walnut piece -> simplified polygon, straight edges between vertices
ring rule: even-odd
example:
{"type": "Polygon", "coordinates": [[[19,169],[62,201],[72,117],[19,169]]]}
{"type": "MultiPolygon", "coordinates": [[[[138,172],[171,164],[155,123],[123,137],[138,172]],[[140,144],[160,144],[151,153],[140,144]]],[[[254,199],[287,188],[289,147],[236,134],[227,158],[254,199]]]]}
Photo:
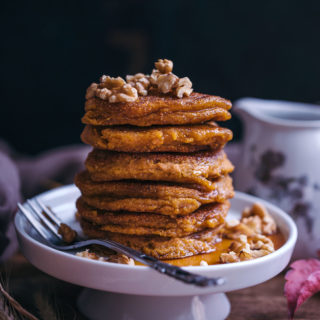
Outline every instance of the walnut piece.
{"type": "Polygon", "coordinates": [[[96,83],[92,83],[87,89],[85,98],[88,99],[93,98],[95,96],[97,88],[98,88],[98,84],[96,83]]]}
{"type": "Polygon", "coordinates": [[[107,261],[110,262],[124,264],[131,265],[135,265],[135,263],[133,259],[123,254],[116,254],[109,257],[108,257],[107,261]]]}
{"type": "Polygon", "coordinates": [[[231,251],[227,253],[222,253],[220,257],[221,262],[224,263],[228,263],[239,262],[240,260],[240,259],[236,253],[232,251],[231,251]]]}
{"type": "Polygon", "coordinates": [[[63,241],[67,243],[71,243],[74,242],[77,236],[77,234],[75,230],[74,230],[66,224],[65,223],[61,223],[58,230],[58,235],[59,233],[62,237],[63,241]]]}
{"type": "Polygon", "coordinates": [[[263,235],[254,234],[253,236],[248,236],[244,234],[238,233],[234,235],[231,233],[233,241],[229,248],[229,252],[221,254],[220,258],[221,262],[226,263],[234,262],[243,261],[249,260],[264,256],[274,251],[274,247],[273,243],[270,239],[263,235]]]}
{"type": "Polygon", "coordinates": [[[200,261],[200,266],[208,266],[208,265],[207,261],[203,260],[200,261]]]}
{"type": "Polygon", "coordinates": [[[77,256],[93,260],[95,260],[123,264],[131,265],[135,265],[135,263],[133,259],[123,254],[118,254],[118,253],[105,256],[102,256],[93,251],[91,251],[88,249],[84,250],[86,251],[77,252],[76,255],[77,256]]]}
{"type": "Polygon", "coordinates": [[[256,203],[250,208],[246,208],[243,212],[241,221],[247,225],[250,226],[255,229],[255,232],[260,233],[266,235],[270,235],[276,232],[276,228],[277,230],[276,224],[274,220],[268,212],[264,205],[260,203],[256,203]],[[260,218],[260,222],[258,221],[260,218]]]}
{"type": "Polygon", "coordinates": [[[169,60],[165,59],[159,59],[155,64],[156,69],[153,69],[152,73],[150,77],[150,83],[158,89],[162,93],[166,94],[171,92],[180,99],[184,96],[190,96],[193,90],[192,87],[192,83],[188,77],[180,78],[172,73],[173,66],[173,62],[169,60]]]}
{"type": "MultiPolygon", "coordinates": [[[[111,103],[120,102],[132,102],[138,99],[138,92],[136,88],[130,84],[127,84],[125,80],[120,77],[115,78],[108,76],[104,75],[100,77],[100,84],[92,83],[87,90],[86,95],[86,99],[90,99],[94,97],[97,97],[103,100],[107,100],[111,103]]],[[[143,91],[144,87],[146,81],[140,78],[138,86],[141,95],[147,94],[147,91],[143,91]]]]}
{"type": "Polygon", "coordinates": [[[176,95],[178,98],[182,98],[184,96],[190,96],[193,90],[192,87],[192,83],[188,77],[184,77],[179,79],[176,85],[176,95]]]}
{"type": "Polygon", "coordinates": [[[137,73],[136,75],[127,75],[126,78],[127,83],[136,89],[139,95],[144,96],[145,96],[148,94],[148,90],[150,86],[150,82],[149,77],[141,73],[137,73]]]}
{"type": "Polygon", "coordinates": [[[100,79],[100,85],[102,88],[106,88],[110,90],[115,89],[119,89],[123,87],[126,83],[124,79],[120,77],[115,78],[108,76],[103,75],[100,79]]]}
{"type": "Polygon", "coordinates": [[[106,88],[101,88],[103,89],[96,89],[96,96],[103,100],[107,100],[112,94],[112,91],[106,88]]]}
{"type": "Polygon", "coordinates": [[[155,69],[153,69],[151,75],[149,76],[149,80],[151,84],[151,85],[156,86],[157,86],[158,77],[161,75],[161,71],[160,73],[159,70],[155,69]]]}
{"type": "Polygon", "coordinates": [[[157,79],[156,84],[160,92],[165,93],[165,94],[171,92],[176,86],[177,81],[178,83],[178,77],[173,74],[169,73],[170,74],[161,74],[157,79]]]}
{"type": "Polygon", "coordinates": [[[110,96],[109,101],[110,103],[121,102],[132,102],[138,99],[138,93],[136,89],[130,85],[128,84],[126,84],[119,89],[120,90],[114,91],[114,93],[110,96]]]}
{"type": "Polygon", "coordinates": [[[236,219],[232,219],[227,221],[226,222],[226,226],[227,228],[231,228],[237,226],[240,222],[240,221],[236,219]]]}
{"type": "Polygon", "coordinates": [[[155,64],[156,69],[159,70],[160,73],[165,74],[171,73],[173,68],[173,62],[171,60],[165,59],[158,59],[158,60],[155,64]]]}
{"type": "Polygon", "coordinates": [[[222,232],[226,238],[234,240],[229,248],[229,252],[221,254],[220,259],[222,263],[228,263],[249,260],[264,256],[274,251],[274,243],[266,236],[274,233],[276,230],[276,223],[263,205],[259,203],[255,203],[251,208],[247,208],[243,211],[241,220],[232,220],[226,223],[222,232]]]}
{"type": "Polygon", "coordinates": [[[77,252],[76,255],[76,256],[89,259],[94,260],[105,261],[105,259],[99,256],[95,253],[94,252],[90,252],[89,249],[84,250],[86,251],[77,252]]]}

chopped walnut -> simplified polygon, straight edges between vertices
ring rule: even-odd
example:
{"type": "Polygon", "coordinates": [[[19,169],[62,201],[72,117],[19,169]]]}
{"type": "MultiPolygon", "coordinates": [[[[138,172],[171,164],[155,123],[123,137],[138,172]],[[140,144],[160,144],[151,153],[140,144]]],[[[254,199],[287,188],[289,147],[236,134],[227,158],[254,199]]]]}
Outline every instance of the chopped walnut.
{"type": "Polygon", "coordinates": [[[98,84],[96,83],[92,83],[87,89],[85,98],[88,99],[93,98],[95,96],[97,88],[98,88],[98,84]]]}
{"type": "Polygon", "coordinates": [[[107,100],[112,94],[112,91],[106,88],[101,88],[103,89],[96,89],[96,96],[103,100],[107,100]]]}
{"type": "Polygon", "coordinates": [[[154,86],[157,86],[158,77],[161,75],[161,71],[160,73],[159,70],[155,69],[153,69],[151,75],[150,74],[149,79],[150,83],[154,86]]]}
{"type": "Polygon", "coordinates": [[[75,230],[74,230],[66,224],[65,223],[61,223],[58,230],[58,235],[59,233],[62,237],[63,241],[67,243],[71,243],[74,242],[77,236],[77,234],[75,230]]]}
{"type": "Polygon", "coordinates": [[[109,101],[110,103],[121,102],[132,102],[138,99],[138,93],[136,89],[130,85],[128,84],[123,85],[118,91],[116,91],[110,96],[109,101]]]}
{"type": "Polygon", "coordinates": [[[105,261],[105,259],[99,256],[95,253],[94,252],[90,252],[89,249],[84,250],[86,251],[77,252],[76,255],[76,256],[89,259],[94,260],[105,261]]]}
{"type": "Polygon", "coordinates": [[[178,98],[182,98],[184,96],[190,96],[193,90],[192,87],[192,83],[188,77],[184,77],[179,79],[176,85],[176,94],[178,98]]]}
{"type": "Polygon", "coordinates": [[[115,78],[105,75],[101,75],[99,84],[95,83],[92,83],[87,90],[86,95],[86,99],[97,97],[103,100],[107,100],[111,103],[120,102],[132,102],[138,99],[138,96],[147,96],[149,91],[158,92],[165,94],[171,93],[178,98],[183,98],[184,96],[188,96],[193,92],[192,83],[188,77],[180,78],[172,73],[173,65],[173,61],[166,59],[159,59],[155,64],[156,69],[153,70],[151,75],[146,75],[142,73],[138,73],[134,75],[130,75],[126,76],[126,81],[120,77],[115,78]]]}
{"type": "Polygon", "coordinates": [[[106,88],[110,90],[115,89],[119,89],[123,87],[126,83],[126,82],[123,78],[119,77],[115,78],[108,76],[103,75],[100,79],[100,84],[102,88],[106,88]]]}
{"type": "Polygon", "coordinates": [[[255,232],[246,225],[243,223],[239,222],[238,224],[226,224],[224,229],[223,230],[223,234],[228,238],[237,240],[242,235],[244,235],[248,237],[255,235],[255,232]]]}
{"type": "Polygon", "coordinates": [[[220,257],[221,262],[224,263],[228,263],[239,262],[240,260],[240,259],[236,253],[232,251],[231,251],[227,253],[222,253],[220,257]]]}
{"type": "Polygon", "coordinates": [[[256,203],[250,208],[246,208],[243,212],[241,221],[245,224],[249,226],[249,225],[258,233],[264,234],[266,235],[270,235],[276,232],[276,224],[274,220],[268,212],[266,208],[260,203],[256,203]],[[260,222],[257,220],[260,219],[260,222]]]}
{"type": "Polygon", "coordinates": [[[93,260],[95,260],[123,264],[131,265],[135,265],[135,263],[133,259],[123,254],[115,254],[104,256],[102,256],[98,254],[95,252],[89,250],[89,249],[85,249],[87,250],[76,253],[76,257],[77,256],[93,260]]]}
{"type": "Polygon", "coordinates": [[[262,234],[262,221],[260,217],[258,216],[253,216],[246,218],[242,218],[242,223],[243,223],[255,232],[259,234],[262,234]]]}
{"type": "Polygon", "coordinates": [[[150,85],[150,82],[149,77],[141,73],[137,73],[136,75],[127,75],[126,78],[127,83],[133,87],[136,88],[139,95],[145,96],[148,94],[148,90],[150,85]]]}
{"type": "Polygon", "coordinates": [[[167,74],[171,72],[172,72],[173,66],[173,62],[171,60],[165,59],[158,59],[158,60],[155,64],[156,69],[160,71],[163,74],[167,74]]]}
{"type": "Polygon", "coordinates": [[[131,265],[135,265],[135,263],[133,259],[123,254],[116,254],[109,257],[108,257],[107,261],[110,262],[118,263],[123,264],[131,265]]]}
{"type": "Polygon", "coordinates": [[[200,266],[208,266],[208,265],[207,261],[203,260],[200,261],[200,266]]]}
{"type": "Polygon", "coordinates": [[[176,87],[176,83],[178,82],[178,77],[173,74],[169,73],[171,74],[161,74],[157,79],[156,83],[158,88],[160,92],[165,93],[165,94],[170,92],[171,91],[176,87]]]}
{"type": "MultiPolygon", "coordinates": [[[[120,77],[114,78],[109,76],[103,75],[100,79],[100,84],[92,83],[87,90],[86,95],[86,100],[95,97],[95,96],[103,100],[107,100],[111,103],[120,102],[132,102],[138,99],[138,93],[136,88],[131,85],[126,83],[124,79],[120,77]]],[[[141,86],[146,81],[141,80],[138,85],[141,95],[143,94],[141,86]]]]}
{"type": "Polygon", "coordinates": [[[236,219],[232,219],[227,221],[226,222],[226,226],[227,228],[231,228],[237,226],[240,222],[240,221],[236,219]]]}
{"type": "Polygon", "coordinates": [[[274,251],[274,245],[270,239],[263,235],[255,235],[251,237],[247,237],[246,235],[241,234],[237,237],[233,237],[234,241],[232,243],[229,248],[230,252],[221,254],[221,261],[225,263],[250,260],[253,259],[264,256],[274,251]]]}
{"type": "Polygon", "coordinates": [[[221,254],[221,262],[226,263],[249,260],[264,256],[274,251],[274,245],[271,239],[266,236],[269,235],[276,231],[276,225],[273,219],[262,204],[256,203],[250,208],[244,209],[240,222],[236,220],[227,221],[222,232],[225,237],[233,241],[229,248],[229,252],[221,254]]]}
{"type": "Polygon", "coordinates": [[[165,59],[159,59],[155,64],[156,69],[153,70],[150,79],[151,84],[157,88],[160,92],[165,94],[171,92],[175,94],[178,98],[182,98],[184,96],[189,96],[193,91],[192,87],[192,83],[188,77],[180,78],[173,74],[172,71],[173,65],[172,61],[165,59]]]}

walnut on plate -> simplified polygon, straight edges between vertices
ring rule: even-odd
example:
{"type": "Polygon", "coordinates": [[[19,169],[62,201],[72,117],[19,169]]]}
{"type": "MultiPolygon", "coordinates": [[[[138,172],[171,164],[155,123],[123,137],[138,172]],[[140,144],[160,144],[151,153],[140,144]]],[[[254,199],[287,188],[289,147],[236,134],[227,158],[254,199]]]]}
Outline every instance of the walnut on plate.
{"type": "Polygon", "coordinates": [[[242,222],[249,226],[253,229],[258,233],[268,235],[270,235],[276,232],[276,224],[274,220],[268,212],[264,205],[260,203],[254,203],[252,207],[244,209],[244,210],[242,214],[242,222]]]}
{"type": "Polygon", "coordinates": [[[79,252],[76,253],[76,257],[77,256],[93,260],[95,260],[123,264],[131,265],[135,265],[135,263],[133,259],[123,254],[116,253],[114,254],[104,254],[103,256],[98,253],[100,252],[91,251],[93,250],[86,249],[86,250],[79,252]]]}
{"type": "Polygon", "coordinates": [[[226,222],[223,233],[226,238],[234,240],[230,246],[228,252],[221,254],[220,259],[222,263],[228,263],[249,260],[264,256],[274,251],[274,243],[266,236],[276,232],[276,224],[274,220],[263,205],[259,203],[255,203],[251,208],[244,209],[241,220],[239,221],[235,219],[228,222],[226,222]]]}

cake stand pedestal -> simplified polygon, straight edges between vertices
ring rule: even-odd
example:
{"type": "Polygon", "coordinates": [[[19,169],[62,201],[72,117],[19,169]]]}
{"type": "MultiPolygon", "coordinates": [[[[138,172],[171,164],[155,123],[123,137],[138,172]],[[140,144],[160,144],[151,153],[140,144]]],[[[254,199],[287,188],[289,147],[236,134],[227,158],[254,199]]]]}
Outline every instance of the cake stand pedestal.
{"type": "Polygon", "coordinates": [[[175,320],[221,320],[226,319],[230,311],[230,304],[228,299],[225,294],[221,293],[209,294],[193,296],[169,297],[134,295],[120,294],[88,289],[84,289],[78,299],[78,309],[90,320],[175,320]]]}

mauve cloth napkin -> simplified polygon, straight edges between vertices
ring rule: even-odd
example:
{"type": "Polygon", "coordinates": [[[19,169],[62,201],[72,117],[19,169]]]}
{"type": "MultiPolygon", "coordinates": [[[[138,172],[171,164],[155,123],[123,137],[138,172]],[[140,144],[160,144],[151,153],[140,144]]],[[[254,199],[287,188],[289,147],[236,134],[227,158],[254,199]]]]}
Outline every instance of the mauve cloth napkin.
{"type": "Polygon", "coordinates": [[[12,151],[8,145],[0,140],[0,263],[12,255],[17,248],[17,243],[13,223],[13,217],[17,207],[17,202],[30,197],[49,188],[55,184],[68,184],[73,182],[75,173],[83,169],[85,159],[90,149],[88,146],[71,146],[63,147],[49,151],[35,157],[27,157],[19,155],[12,151]]]}

